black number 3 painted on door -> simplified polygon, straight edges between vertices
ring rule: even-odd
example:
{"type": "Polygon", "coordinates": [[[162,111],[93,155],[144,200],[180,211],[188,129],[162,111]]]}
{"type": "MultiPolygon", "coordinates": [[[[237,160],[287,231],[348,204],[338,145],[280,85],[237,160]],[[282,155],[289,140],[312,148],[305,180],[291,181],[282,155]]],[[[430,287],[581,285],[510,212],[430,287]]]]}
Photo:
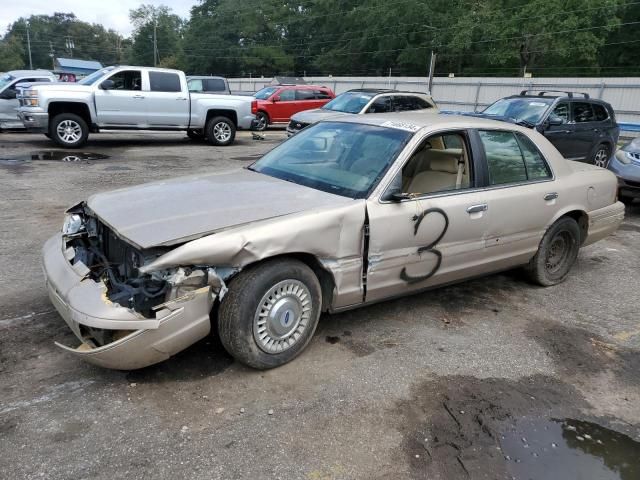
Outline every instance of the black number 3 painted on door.
{"type": "Polygon", "coordinates": [[[442,260],[442,254],[439,250],[434,248],[442,239],[448,230],[449,224],[449,219],[445,212],[439,208],[431,208],[425,210],[419,215],[412,216],[412,221],[415,222],[414,227],[414,236],[417,235],[421,224],[425,217],[431,214],[440,214],[444,219],[445,223],[442,231],[438,237],[432,242],[425,246],[419,247],[417,253],[421,255],[426,252],[436,255],[437,259],[436,263],[432,269],[427,273],[422,275],[412,275],[408,274],[405,266],[400,273],[400,278],[404,281],[410,284],[421,282],[433,276],[439,270],[442,260]]]}

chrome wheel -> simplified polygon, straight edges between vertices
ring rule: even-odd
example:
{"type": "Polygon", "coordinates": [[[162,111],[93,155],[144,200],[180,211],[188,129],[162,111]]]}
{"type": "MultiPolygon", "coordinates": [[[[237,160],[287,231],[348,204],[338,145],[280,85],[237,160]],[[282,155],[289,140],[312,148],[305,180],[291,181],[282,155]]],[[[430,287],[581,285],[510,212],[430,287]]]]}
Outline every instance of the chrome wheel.
{"type": "Polygon", "coordinates": [[[75,143],[79,141],[82,137],[82,128],[79,123],[72,120],[67,119],[60,122],[57,126],[56,131],[58,136],[63,142],[68,143],[75,143]]]}
{"type": "Polygon", "coordinates": [[[552,240],[545,259],[545,266],[548,273],[554,274],[563,269],[570,256],[571,247],[573,240],[570,234],[565,231],[561,231],[552,240]]]}
{"type": "Polygon", "coordinates": [[[229,124],[225,122],[219,122],[214,125],[213,133],[216,140],[222,143],[229,141],[231,137],[232,133],[231,128],[229,124]]]}
{"type": "Polygon", "coordinates": [[[607,168],[609,160],[608,148],[603,146],[599,148],[594,156],[594,165],[604,168],[607,168]]]}
{"type": "Polygon", "coordinates": [[[258,113],[256,116],[256,130],[260,131],[264,131],[267,127],[267,118],[265,114],[263,113],[258,113]]]}
{"type": "Polygon", "coordinates": [[[254,317],[253,332],[254,338],[259,348],[267,353],[273,354],[283,352],[296,344],[306,330],[310,320],[312,311],[312,298],[308,288],[301,281],[290,279],[278,283],[268,290],[259,303],[254,317]]]}

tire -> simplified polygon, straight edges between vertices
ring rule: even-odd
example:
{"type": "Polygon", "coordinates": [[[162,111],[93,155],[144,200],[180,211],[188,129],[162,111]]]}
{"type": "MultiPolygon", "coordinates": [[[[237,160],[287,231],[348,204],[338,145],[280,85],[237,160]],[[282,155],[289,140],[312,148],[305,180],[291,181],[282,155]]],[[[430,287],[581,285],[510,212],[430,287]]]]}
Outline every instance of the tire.
{"type": "Polygon", "coordinates": [[[609,146],[606,144],[599,144],[595,150],[593,154],[591,159],[591,163],[602,168],[607,168],[609,163],[611,154],[609,146]]]}
{"type": "Polygon", "coordinates": [[[207,140],[211,145],[218,146],[226,146],[232,144],[234,140],[236,132],[235,126],[232,120],[224,116],[218,116],[212,118],[207,122],[205,131],[207,140]]]}
{"type": "Polygon", "coordinates": [[[577,222],[573,218],[567,217],[562,217],[551,226],[544,235],[536,254],[525,268],[530,280],[542,286],[550,286],[558,284],[565,280],[577,258],[580,246],[580,229],[577,222]]]}
{"type": "Polygon", "coordinates": [[[65,148],[78,148],[82,146],[86,143],[88,137],[89,131],[87,124],[80,116],[70,113],[63,113],[55,116],[51,121],[49,125],[49,134],[51,139],[59,145],[65,148]]]}
{"type": "Polygon", "coordinates": [[[322,299],[320,283],[312,270],[302,262],[292,259],[277,259],[262,263],[241,272],[230,284],[229,290],[220,305],[218,319],[218,330],[221,342],[227,351],[241,363],[257,369],[268,369],[280,366],[292,360],[304,350],[313,336],[320,316],[322,299]]]}
{"type": "Polygon", "coordinates": [[[265,131],[267,128],[270,122],[268,114],[265,112],[260,111],[256,115],[256,123],[255,130],[260,131],[265,131]]]}
{"type": "Polygon", "coordinates": [[[203,140],[204,138],[204,134],[201,132],[194,130],[187,130],[186,134],[187,134],[188,137],[193,140],[203,140]]]}

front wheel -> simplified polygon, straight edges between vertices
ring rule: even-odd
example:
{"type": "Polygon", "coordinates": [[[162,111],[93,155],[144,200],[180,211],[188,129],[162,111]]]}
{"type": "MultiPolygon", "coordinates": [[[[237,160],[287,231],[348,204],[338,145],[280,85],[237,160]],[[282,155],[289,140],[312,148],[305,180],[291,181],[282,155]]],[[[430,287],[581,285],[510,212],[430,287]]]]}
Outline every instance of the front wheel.
{"type": "Polygon", "coordinates": [[[235,126],[232,120],[227,117],[219,116],[209,120],[206,125],[206,136],[209,143],[216,146],[225,146],[230,145],[234,141],[236,130],[235,126]]]}
{"type": "Polygon", "coordinates": [[[70,113],[63,113],[55,116],[51,121],[49,127],[49,134],[51,139],[59,145],[65,148],[78,148],[82,146],[86,143],[88,137],[89,131],[87,124],[80,116],[70,113]]]}
{"type": "Polygon", "coordinates": [[[596,149],[593,155],[592,160],[593,164],[602,168],[607,168],[609,163],[610,157],[610,151],[609,147],[605,144],[600,144],[596,149]]]}
{"type": "Polygon", "coordinates": [[[218,330],[221,341],[226,350],[240,362],[258,369],[267,369],[277,367],[290,361],[300,354],[311,340],[319,320],[322,299],[319,281],[313,271],[302,262],[292,259],[279,259],[265,262],[242,272],[231,282],[228,292],[220,304],[218,330]]]}
{"type": "Polygon", "coordinates": [[[565,280],[577,258],[580,246],[580,229],[577,222],[573,218],[563,217],[554,223],[547,231],[543,237],[536,254],[525,268],[531,280],[543,286],[549,286],[559,284],[565,280]]]}

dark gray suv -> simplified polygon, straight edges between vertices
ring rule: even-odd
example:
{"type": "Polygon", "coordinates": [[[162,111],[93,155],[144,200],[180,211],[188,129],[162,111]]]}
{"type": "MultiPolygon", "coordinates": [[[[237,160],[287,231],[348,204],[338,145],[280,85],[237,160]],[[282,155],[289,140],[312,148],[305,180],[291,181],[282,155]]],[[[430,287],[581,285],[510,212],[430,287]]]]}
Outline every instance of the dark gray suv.
{"type": "Polygon", "coordinates": [[[590,98],[587,93],[540,91],[524,90],[521,94],[500,99],[481,112],[472,115],[508,121],[536,129],[551,141],[566,159],[585,161],[606,168],[615,150],[619,135],[619,129],[613,109],[607,102],[590,98]]]}

